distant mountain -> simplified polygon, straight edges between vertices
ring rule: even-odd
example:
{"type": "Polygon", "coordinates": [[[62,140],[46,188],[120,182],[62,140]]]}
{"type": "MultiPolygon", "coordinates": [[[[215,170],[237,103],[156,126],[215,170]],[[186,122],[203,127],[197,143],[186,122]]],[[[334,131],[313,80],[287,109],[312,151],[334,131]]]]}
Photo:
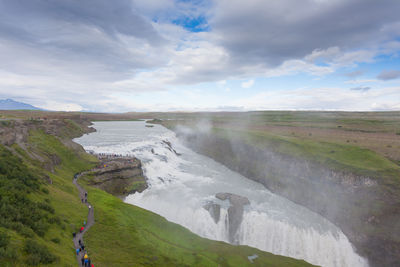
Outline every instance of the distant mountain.
{"type": "Polygon", "coordinates": [[[0,100],[0,110],[41,110],[41,109],[36,107],[29,104],[24,103],[15,101],[11,99],[8,99],[4,100],[0,100]]]}

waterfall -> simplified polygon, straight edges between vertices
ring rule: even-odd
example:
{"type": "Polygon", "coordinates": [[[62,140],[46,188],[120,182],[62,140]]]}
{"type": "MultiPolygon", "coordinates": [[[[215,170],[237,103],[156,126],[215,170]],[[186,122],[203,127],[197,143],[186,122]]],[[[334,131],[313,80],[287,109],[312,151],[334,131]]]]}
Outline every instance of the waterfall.
{"type": "Polygon", "coordinates": [[[211,159],[195,153],[180,143],[172,132],[158,125],[151,128],[145,127],[143,122],[96,122],[93,126],[101,131],[86,135],[75,140],[89,150],[99,153],[129,154],[139,158],[143,164],[144,174],[148,178],[149,188],[141,193],[136,193],[126,197],[125,202],[136,205],[161,215],[170,221],[180,224],[195,233],[206,238],[255,247],[272,253],[305,260],[313,264],[324,266],[368,266],[367,261],[356,254],[350,242],[340,229],[321,216],[301,206],[274,194],[261,185],[238,174],[211,159]],[[231,201],[216,198],[217,193],[228,193],[244,198],[248,201],[229,216],[229,208],[233,205],[231,201]],[[239,224],[232,238],[232,214],[241,218],[234,218],[239,224]]]}

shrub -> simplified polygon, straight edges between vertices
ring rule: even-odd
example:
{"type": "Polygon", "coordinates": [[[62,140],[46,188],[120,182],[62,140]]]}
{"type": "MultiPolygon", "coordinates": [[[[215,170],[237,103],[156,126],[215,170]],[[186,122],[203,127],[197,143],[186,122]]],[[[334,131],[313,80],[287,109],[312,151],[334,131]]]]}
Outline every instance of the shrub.
{"type": "Polygon", "coordinates": [[[60,244],[58,243],[60,243],[60,239],[56,237],[54,238],[53,238],[50,240],[54,243],[60,244]]]}
{"type": "Polygon", "coordinates": [[[25,237],[30,238],[34,236],[34,232],[31,228],[24,226],[23,225],[19,231],[18,231],[21,235],[25,237]]]}
{"type": "Polygon", "coordinates": [[[8,235],[5,233],[0,232],[0,248],[5,248],[7,247],[9,243],[9,239],[10,239],[8,235]]]}
{"type": "MultiPolygon", "coordinates": [[[[40,181],[23,163],[20,158],[14,155],[0,144],[0,226],[15,230],[24,236],[31,237],[34,235],[33,231],[43,237],[49,226],[47,222],[49,215],[55,213],[54,208],[46,201],[38,203],[29,198],[28,194],[33,191],[40,189],[40,181]]],[[[42,191],[48,191],[47,188],[42,188],[42,191]]]]}
{"type": "Polygon", "coordinates": [[[3,258],[14,259],[18,256],[17,255],[15,248],[10,246],[10,237],[6,234],[8,233],[0,232],[0,259],[3,258]]]}
{"type": "Polygon", "coordinates": [[[47,188],[43,187],[42,186],[41,190],[43,193],[48,194],[49,194],[49,190],[47,188]]]}
{"type": "Polygon", "coordinates": [[[46,246],[42,245],[41,245],[34,240],[30,239],[28,239],[25,244],[24,249],[24,250],[28,255],[26,263],[29,265],[48,264],[55,262],[58,258],[50,252],[46,246]]]}
{"type": "Polygon", "coordinates": [[[38,203],[38,207],[43,210],[50,212],[52,214],[54,214],[55,211],[53,207],[49,204],[45,202],[40,202],[42,203],[38,203]]]}
{"type": "Polygon", "coordinates": [[[48,222],[52,224],[61,224],[61,221],[59,217],[57,216],[52,216],[54,217],[49,217],[48,222]]]}
{"type": "Polygon", "coordinates": [[[41,220],[37,222],[33,225],[33,229],[39,236],[43,237],[44,235],[47,231],[49,227],[49,224],[44,221],[45,220],[41,220]]]}

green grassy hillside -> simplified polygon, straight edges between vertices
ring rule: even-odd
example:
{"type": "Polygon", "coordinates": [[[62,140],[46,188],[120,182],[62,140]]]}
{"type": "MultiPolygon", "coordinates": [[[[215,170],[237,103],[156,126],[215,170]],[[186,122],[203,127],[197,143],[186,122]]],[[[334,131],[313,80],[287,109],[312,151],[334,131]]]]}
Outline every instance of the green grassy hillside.
{"type": "MultiPolygon", "coordinates": [[[[71,145],[66,146],[68,140],[62,140],[41,130],[31,130],[26,143],[22,145],[15,144],[10,147],[0,146],[0,188],[1,192],[0,221],[0,258],[1,266],[77,266],[71,233],[79,228],[87,215],[87,208],[80,203],[77,190],[71,181],[75,173],[90,169],[96,163],[96,159],[71,145]]],[[[123,203],[120,199],[100,190],[87,186],[84,179],[80,183],[89,191],[89,200],[94,207],[96,223],[85,236],[86,246],[95,266],[268,266],[310,266],[306,262],[275,255],[244,246],[235,246],[198,237],[183,227],[170,222],[153,213],[134,206],[123,203]],[[246,257],[254,254],[260,255],[252,265],[246,257]]],[[[70,137],[81,132],[78,124],[68,121],[61,136],[70,137]],[[70,128],[73,133],[68,132],[70,128]]]]}

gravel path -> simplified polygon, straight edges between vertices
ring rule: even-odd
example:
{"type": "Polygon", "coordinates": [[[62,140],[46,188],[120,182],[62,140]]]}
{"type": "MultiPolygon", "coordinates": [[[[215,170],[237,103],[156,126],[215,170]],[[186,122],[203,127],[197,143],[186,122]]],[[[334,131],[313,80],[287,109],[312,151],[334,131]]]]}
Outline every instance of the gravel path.
{"type": "MultiPolygon", "coordinates": [[[[85,202],[81,204],[85,204],[88,208],[89,209],[88,214],[86,221],[86,225],[84,230],[83,230],[81,234],[80,232],[76,233],[76,235],[73,239],[75,250],[79,248],[79,239],[84,245],[83,240],[83,236],[87,230],[89,230],[91,226],[95,223],[94,218],[94,212],[93,207],[89,202],[85,202]]],[[[84,174],[85,173],[80,173],[74,175],[73,183],[77,188],[79,191],[80,199],[85,201],[86,198],[87,200],[87,193],[77,182],[80,176],[84,174]]],[[[87,250],[86,244],[85,246],[85,251],[81,251],[78,255],[76,255],[78,263],[78,266],[85,266],[81,264],[81,259],[84,255],[87,250]]],[[[83,225],[83,220],[82,222],[82,227],[83,225]]]]}

